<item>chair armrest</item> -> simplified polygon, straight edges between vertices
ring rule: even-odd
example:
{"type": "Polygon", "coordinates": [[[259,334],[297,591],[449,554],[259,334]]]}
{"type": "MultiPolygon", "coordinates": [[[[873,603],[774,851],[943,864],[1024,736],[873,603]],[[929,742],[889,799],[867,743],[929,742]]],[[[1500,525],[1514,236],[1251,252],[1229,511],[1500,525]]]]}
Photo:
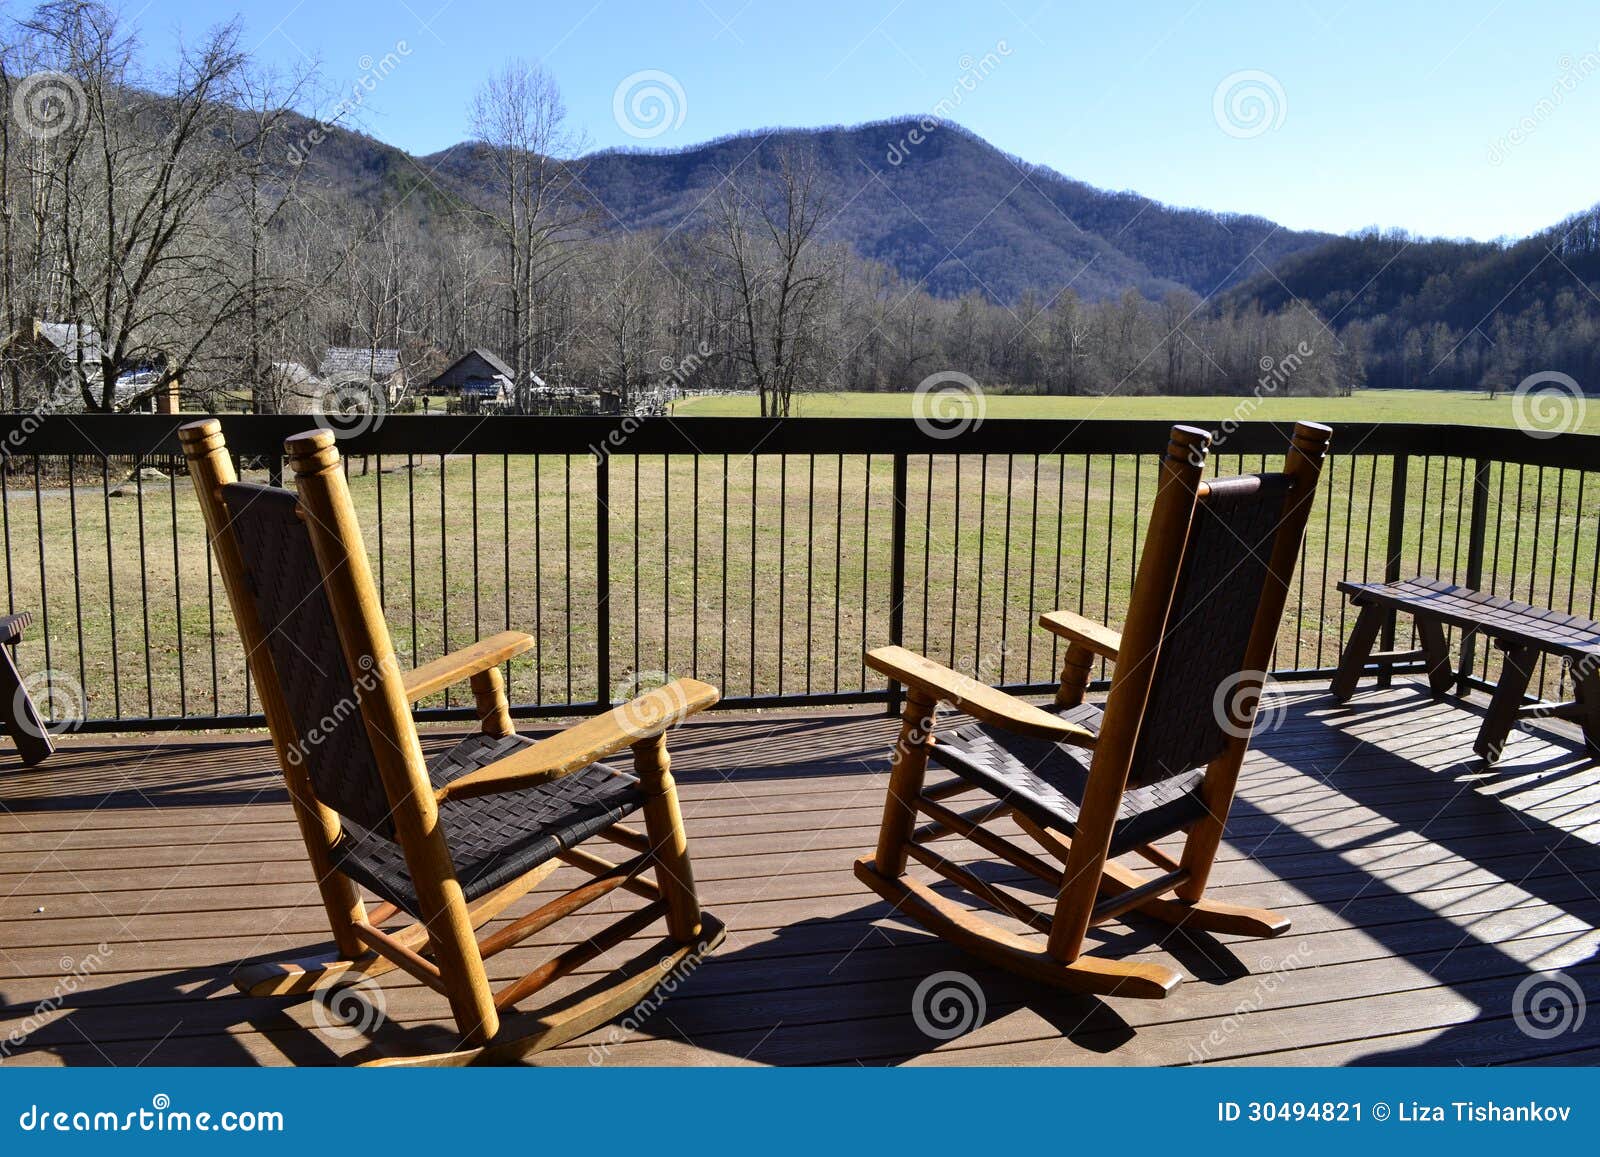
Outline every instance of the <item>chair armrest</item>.
{"type": "Polygon", "coordinates": [[[1048,631],[1071,642],[1079,644],[1098,656],[1114,661],[1118,656],[1121,644],[1121,633],[1071,611],[1059,610],[1041,614],[1038,624],[1048,631]]]}
{"type": "Polygon", "coordinates": [[[693,679],[681,679],[577,724],[443,786],[436,791],[436,800],[468,798],[522,789],[569,775],[635,744],[657,737],[684,719],[714,704],[721,696],[717,688],[693,679]]]}
{"type": "Polygon", "coordinates": [[[874,669],[938,701],[949,702],[979,720],[1018,734],[1085,747],[1094,746],[1095,733],[1003,692],[898,646],[888,646],[867,652],[866,663],[874,669]]]}
{"type": "Polygon", "coordinates": [[[535,642],[532,636],[520,632],[505,631],[478,641],[466,647],[425,663],[404,674],[403,679],[408,701],[415,702],[462,680],[495,667],[515,656],[534,648],[535,642]]]}

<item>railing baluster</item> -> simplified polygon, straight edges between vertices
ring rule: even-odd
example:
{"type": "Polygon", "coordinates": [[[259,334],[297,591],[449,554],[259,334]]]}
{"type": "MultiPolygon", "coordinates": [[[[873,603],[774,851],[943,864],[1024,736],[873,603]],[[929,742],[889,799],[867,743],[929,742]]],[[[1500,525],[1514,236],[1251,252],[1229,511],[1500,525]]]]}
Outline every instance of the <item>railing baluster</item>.
{"type": "MultiPolygon", "coordinates": [[[[1388,532],[1385,568],[1385,581],[1394,582],[1400,580],[1402,560],[1407,492],[1408,458],[1404,453],[1396,453],[1392,459],[1391,487],[1388,514],[1388,532]]],[[[1381,649],[1386,652],[1395,648],[1396,615],[1391,610],[1385,617],[1381,633],[1381,649]]],[[[1386,687],[1392,682],[1392,670],[1387,664],[1380,668],[1379,685],[1386,687]]]]}
{"type": "MultiPolygon", "coordinates": [[[[610,564],[610,455],[601,454],[596,457],[595,474],[595,522],[596,536],[595,559],[596,587],[596,700],[602,707],[611,699],[611,661],[610,564]]],[[[572,699],[570,644],[571,633],[568,629],[568,702],[572,699]]],[[[568,557],[570,561],[570,513],[568,521],[568,557]]],[[[570,455],[567,459],[570,482],[570,455]]],[[[566,505],[570,511],[570,497],[566,505]]]]}
{"type": "MultiPolygon", "coordinates": [[[[1471,505],[1468,533],[1465,586],[1479,590],[1482,581],[1489,498],[1489,461],[1480,457],[1474,461],[1472,476],[1471,505]]],[[[1457,689],[1464,693],[1467,689],[1475,659],[1476,634],[1469,632],[1463,636],[1457,672],[1457,689]]]]}
{"type": "MultiPolygon", "coordinates": [[[[102,493],[105,522],[106,572],[108,599],[108,630],[111,651],[113,694],[116,719],[122,719],[119,655],[115,596],[116,590],[112,533],[112,523],[110,493],[110,455],[102,455],[102,493]]],[[[10,573],[10,545],[8,528],[6,549],[8,578],[10,573]]]]}
{"type": "Polygon", "coordinates": [[[50,628],[48,592],[50,587],[47,580],[44,513],[44,501],[41,468],[41,455],[35,454],[33,458],[33,480],[39,583],[40,632],[42,637],[46,670],[53,670],[52,647],[50,628]]]}
{"type": "MultiPolygon", "coordinates": [[[[409,617],[413,660],[457,646],[467,617],[474,635],[497,629],[492,604],[499,601],[505,628],[533,627],[532,679],[521,679],[521,658],[504,668],[515,710],[523,716],[609,698],[629,656],[627,641],[617,655],[615,599],[633,600],[631,665],[695,674],[721,680],[730,703],[870,701],[901,706],[905,688],[847,673],[848,654],[890,641],[919,649],[994,682],[1042,691],[1052,685],[1060,643],[1030,629],[1042,600],[1115,622],[1126,609],[1127,581],[1137,574],[1148,491],[1134,434],[1108,441],[1104,425],[1080,440],[1043,442],[1027,430],[963,435],[960,452],[897,428],[862,435],[852,423],[825,429],[801,419],[752,441],[733,425],[716,426],[701,450],[667,424],[646,424],[624,451],[634,460],[633,560],[627,577],[613,563],[610,463],[596,463],[594,546],[586,539],[587,475],[572,468],[578,445],[557,427],[440,427],[438,418],[427,427],[390,424],[342,443],[353,485],[367,485],[355,456],[378,458],[372,485],[379,592],[402,636],[409,617]],[[708,531],[717,487],[700,479],[706,451],[724,459],[722,531],[708,531]],[[483,472],[480,453],[501,456],[501,518],[486,511],[483,472]],[[557,538],[551,574],[567,597],[544,623],[545,533],[557,538]],[[407,477],[404,502],[385,484],[383,459],[403,456],[407,477]],[[509,482],[526,454],[533,458],[533,508],[509,482]],[[711,607],[721,587],[720,641],[706,661],[711,607]],[[419,462],[440,468],[437,498],[415,479],[419,462]],[[990,492],[989,461],[1006,454],[1002,497],[990,492]],[[910,494],[910,458],[924,459],[921,495],[910,494]],[[889,484],[889,527],[878,526],[879,484],[889,484]],[[521,574],[526,532],[533,535],[533,583],[521,574]],[[860,534],[859,554],[844,577],[844,542],[860,534]],[[647,557],[664,565],[660,589],[642,571],[647,557]],[[805,480],[791,485],[790,459],[803,454],[805,480]],[[408,575],[389,588],[391,550],[408,575]],[[483,590],[497,579],[489,552],[500,554],[502,592],[483,590]],[[733,459],[749,457],[748,476],[733,480],[733,459]],[[540,455],[560,454],[561,470],[547,474],[540,455]],[[450,570],[449,552],[468,548],[472,558],[450,570]],[[932,619],[947,598],[948,636],[932,619]],[[1054,559],[1044,557],[1040,537],[1055,534],[1054,559]],[[1032,476],[1018,476],[1018,456],[1032,456],[1032,476]],[[721,579],[700,571],[720,552],[721,579]],[[827,575],[828,534],[834,535],[832,590],[827,575]],[[920,536],[922,591],[911,551],[920,536]],[[1047,459],[1057,473],[1054,496],[1043,473],[1047,459]],[[832,597],[833,638],[828,639],[828,609],[816,599],[832,597]],[[1083,477],[1069,477],[1073,453],[1083,460],[1083,477]],[[689,481],[689,512],[674,486],[689,481]],[[913,503],[923,511],[921,531],[910,523],[913,503]],[[759,556],[776,533],[775,560],[759,556]],[[747,671],[731,669],[730,642],[747,671]],[[729,601],[749,599],[749,619],[729,601]],[[833,650],[833,686],[822,671],[833,650]],[[660,519],[661,543],[645,543],[660,519]],[[660,473],[642,460],[661,454],[660,473]],[[831,484],[836,517],[826,517],[831,484]],[[471,599],[455,579],[473,582],[471,599]]],[[[218,612],[214,562],[207,551],[204,591],[184,555],[187,520],[174,481],[164,502],[149,508],[140,465],[173,466],[168,446],[136,417],[119,416],[135,434],[93,424],[100,459],[101,515],[86,514],[76,499],[75,471],[89,450],[75,450],[62,424],[0,477],[0,497],[16,501],[21,523],[0,503],[9,603],[40,615],[30,646],[42,648],[44,665],[74,666],[66,651],[75,645],[93,727],[142,727],[175,714],[218,726],[258,719],[247,675],[240,712],[228,615],[218,612]],[[130,644],[144,651],[145,705],[123,702],[122,669],[130,644]],[[211,701],[204,704],[204,668],[193,632],[210,632],[211,701]],[[99,590],[93,551],[105,552],[105,598],[85,597],[84,582],[99,590]],[[64,469],[68,493],[60,506],[46,500],[49,481],[64,469]],[[153,637],[167,628],[162,605],[172,610],[179,634],[172,649],[153,637]],[[129,481],[128,503],[109,498],[113,471],[129,481]],[[29,519],[15,481],[20,477],[33,489],[34,518],[29,519]],[[151,534],[171,534],[173,558],[163,558],[151,534]],[[34,559],[17,532],[38,538],[34,559]],[[61,616],[71,609],[76,623],[63,635],[61,616]],[[222,682],[229,684],[230,707],[222,708],[222,682]]],[[[1411,568],[1574,613],[1595,605],[1600,572],[1600,533],[1592,525],[1593,492],[1582,466],[1589,442],[1498,445],[1470,430],[1446,439],[1419,428],[1402,436],[1360,427],[1350,436],[1358,451],[1329,460],[1314,522],[1296,581],[1296,635],[1281,638],[1281,666],[1303,676],[1316,673],[1344,634],[1350,612],[1333,587],[1342,577],[1404,578],[1411,568]],[[1374,540],[1379,475],[1389,470],[1388,542],[1374,540]]],[[[229,417],[229,439],[255,479],[273,473],[284,427],[280,420],[229,417]]],[[[1255,469],[1269,445],[1264,428],[1241,428],[1227,448],[1227,465],[1255,469]]],[[[1475,639],[1461,638],[1455,663],[1457,686],[1469,687],[1496,662],[1475,639]]],[[[459,690],[426,716],[468,718],[459,690]]]]}
{"type": "MultiPolygon", "coordinates": [[[[890,596],[888,640],[891,644],[900,645],[904,643],[904,611],[907,537],[906,533],[908,461],[905,452],[897,452],[893,457],[891,539],[890,546],[890,596]]],[[[901,686],[891,678],[887,688],[889,715],[896,715],[900,709],[901,686]]]]}

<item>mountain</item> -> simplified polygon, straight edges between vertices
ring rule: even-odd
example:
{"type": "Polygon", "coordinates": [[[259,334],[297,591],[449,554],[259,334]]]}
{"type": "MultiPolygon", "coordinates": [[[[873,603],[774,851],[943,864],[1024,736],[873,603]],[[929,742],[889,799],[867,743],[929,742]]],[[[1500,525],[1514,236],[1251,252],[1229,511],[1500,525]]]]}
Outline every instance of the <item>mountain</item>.
{"type": "Polygon", "coordinates": [[[1529,237],[1511,244],[1419,239],[1400,233],[1369,233],[1333,239],[1313,249],[1288,256],[1272,273],[1247,279],[1221,296],[1220,308],[1271,313],[1298,302],[1308,306],[1363,352],[1367,381],[1374,385],[1511,388],[1528,374],[1557,370],[1591,390],[1600,379],[1600,209],[1599,205],[1529,237]]]}
{"type": "MultiPolygon", "coordinates": [[[[780,151],[803,150],[813,155],[830,200],[827,236],[945,299],[975,292],[1008,307],[1027,296],[1046,303],[1068,286],[1088,302],[1115,300],[1131,290],[1153,302],[1178,289],[1210,299],[1205,315],[1272,316],[1308,305],[1356,351],[1368,384],[1452,387],[1511,383],[1541,368],[1557,367],[1586,381],[1600,381],[1600,206],[1514,244],[1427,238],[1373,231],[1347,236],[1290,230],[1265,219],[1171,207],[1130,192],[1108,192],[1012,156],[956,125],[903,119],[856,126],[749,133],[674,151],[604,151],[581,158],[581,189],[597,229],[672,231],[685,238],[710,225],[717,187],[726,173],[774,162],[780,151]]],[[[419,159],[357,134],[334,132],[313,160],[337,199],[381,208],[403,198],[422,219],[468,204],[493,208],[495,175],[481,147],[470,142],[419,159]]]]}
{"type": "MultiPolygon", "coordinates": [[[[1152,299],[1179,287],[1207,295],[1331,239],[1329,234],[1290,231],[1260,217],[1216,214],[1167,206],[1131,192],[1107,192],[1007,154],[954,124],[940,123],[930,131],[911,118],[852,127],[750,133],[676,151],[605,151],[585,157],[581,176],[602,227],[668,229],[702,220],[721,175],[788,149],[803,148],[814,153],[831,196],[829,235],[942,297],[978,290],[996,301],[1014,302],[1030,289],[1047,298],[1068,284],[1089,300],[1116,297],[1131,288],[1152,299]]],[[[474,201],[493,183],[486,162],[469,143],[420,159],[421,165],[474,201]]]]}
{"type": "Polygon", "coordinates": [[[1587,286],[1600,284],[1600,205],[1513,244],[1417,238],[1401,233],[1370,232],[1332,239],[1318,247],[1290,255],[1271,272],[1245,279],[1227,297],[1236,302],[1252,302],[1269,312],[1296,298],[1341,323],[1387,316],[1415,325],[1443,324],[1459,330],[1475,328],[1490,316],[1513,315],[1553,302],[1565,293],[1588,296],[1587,286]]]}

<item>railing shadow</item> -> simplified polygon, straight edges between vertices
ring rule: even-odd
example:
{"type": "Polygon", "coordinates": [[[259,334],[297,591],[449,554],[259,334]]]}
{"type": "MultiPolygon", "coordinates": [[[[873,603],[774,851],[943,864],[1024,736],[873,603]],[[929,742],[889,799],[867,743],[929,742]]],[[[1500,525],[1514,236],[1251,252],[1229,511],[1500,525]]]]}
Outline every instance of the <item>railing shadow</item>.
{"type": "MultiPolygon", "coordinates": [[[[1456,998],[1424,1021],[1362,1017],[1365,997],[1331,994],[1326,1015],[1349,1023],[1316,1035],[1356,1064],[1483,1063],[1590,1049],[1600,1045],[1600,1016],[1555,1039],[1528,1034],[1515,1013],[1538,969],[1501,940],[1495,920],[1453,915],[1447,896],[1405,890],[1405,874],[1385,870],[1384,840],[1410,832],[1456,861],[1525,897],[1533,924],[1512,935],[1600,928],[1600,848],[1571,829],[1593,827],[1580,813],[1600,798],[1600,778],[1577,738],[1541,733],[1516,744],[1501,767],[1486,771],[1469,753],[1479,708],[1455,701],[1426,720],[1427,692],[1415,686],[1336,709],[1325,695],[1296,693],[1281,727],[1261,734],[1247,791],[1235,801],[1229,842],[1248,858],[1270,846],[1270,868],[1301,856],[1337,867],[1285,877],[1285,885],[1335,915],[1359,905],[1349,923],[1375,945],[1372,998],[1386,994],[1398,960],[1456,998]],[[1333,792],[1325,810],[1304,805],[1309,776],[1333,792]]],[[[864,901],[839,915],[795,920],[760,946],[727,950],[683,985],[664,1011],[673,1034],[733,1062],[902,1064],[944,1044],[918,1027],[910,1005],[919,982],[943,970],[967,972],[984,987],[991,1023],[1021,1008],[1037,1014],[1075,1050],[1125,1060],[1140,1034],[1113,1002],[1049,991],[986,967],[930,934],[897,926],[886,903],[864,901]],[[775,989],[775,968],[783,969],[785,998],[801,1010],[775,1029],[753,1027],[748,1010],[775,989]]],[[[336,1064],[340,1053],[278,999],[252,999],[230,991],[230,963],[153,970],[67,993],[12,1053],[36,1052],[76,1064],[261,1063],[240,1034],[259,1033],[292,1064],[336,1064]]],[[[22,773],[21,810],[83,806],[173,807],[267,799],[282,791],[268,746],[187,739],[164,747],[172,766],[150,759],[150,783],[130,769],[129,751],[106,744],[22,773]],[[54,776],[58,795],[34,794],[46,782],[32,776],[54,776]]],[[[716,718],[683,730],[673,745],[681,782],[707,785],[729,780],[883,775],[894,720],[865,712],[845,717],[716,718]]],[[[1204,936],[1164,936],[1162,944],[1200,983],[1223,984],[1253,971],[1229,945],[1204,936]]],[[[1158,926],[1113,925],[1095,932],[1108,954],[1127,952],[1160,937],[1158,926]]],[[[1593,954],[1564,968],[1582,1000],[1600,999],[1600,958],[1593,954]]],[[[25,1024],[41,1008],[0,987],[0,1018],[25,1024]]],[[[377,1037],[385,1047],[435,1038],[439,1029],[389,1025],[377,1037]]],[[[1027,882],[993,865],[979,865],[985,878],[1014,887],[1027,882]]],[[[1282,1040],[1262,1038],[1259,1051],[1290,1061],[1282,1040]]],[[[1314,985],[1318,960],[1304,972],[1314,985]]]]}
{"type": "MultiPolygon", "coordinates": [[[[1537,859],[1532,870],[1509,873],[1505,880],[1543,907],[1600,928],[1600,898],[1587,881],[1600,881],[1600,848],[1558,825],[1507,802],[1517,791],[1495,796],[1476,789],[1526,778],[1524,791],[1551,787],[1586,772],[1586,780],[1562,793],[1580,797],[1574,810],[1594,801],[1600,773],[1586,755],[1581,738],[1540,729],[1541,743],[1528,760],[1528,743],[1490,770],[1470,750],[1483,709],[1471,703],[1450,699],[1452,745],[1428,765],[1406,749],[1427,747],[1436,740],[1398,733],[1380,746],[1352,735],[1346,724],[1398,723],[1432,700],[1420,685],[1413,685],[1414,697],[1364,708],[1359,693],[1342,710],[1322,695],[1294,707],[1295,727],[1261,737],[1257,751],[1294,769],[1307,729],[1320,733],[1313,742],[1319,757],[1338,756],[1327,769],[1305,767],[1355,806],[1499,877],[1498,856],[1484,855],[1486,837],[1500,853],[1509,845],[1537,859]],[[1378,755],[1382,770],[1341,770],[1365,755],[1378,755]]],[[[1367,869],[1360,895],[1363,904],[1384,906],[1385,920],[1358,929],[1401,960],[1416,956],[1416,925],[1443,924],[1453,947],[1434,963],[1412,962],[1464,1000],[1471,1011],[1430,1038],[1385,1048],[1381,1024],[1368,1024],[1354,1039],[1371,1038],[1372,1050],[1350,1064],[1492,1063],[1536,1051],[1544,1038],[1518,1028],[1518,1007],[1526,998],[1525,983],[1540,973],[1496,943],[1367,869]],[[1471,948],[1471,968],[1452,967],[1450,961],[1471,948]]],[[[1339,831],[1309,833],[1284,822],[1274,828],[1274,856],[1341,851],[1339,831]]],[[[1293,886],[1312,900],[1337,912],[1350,903],[1327,875],[1294,879],[1293,886]]],[[[1600,996],[1600,955],[1563,968],[1586,1000],[1600,996]]],[[[1600,1026],[1592,1019],[1542,1052],[1573,1050],[1600,1045],[1600,1026]]],[[[1236,799],[1230,825],[1275,820],[1251,795],[1236,799]]],[[[1344,845],[1353,848],[1374,842],[1365,836],[1344,845]]],[[[1546,809],[1563,803],[1559,795],[1542,803],[1546,809]]]]}

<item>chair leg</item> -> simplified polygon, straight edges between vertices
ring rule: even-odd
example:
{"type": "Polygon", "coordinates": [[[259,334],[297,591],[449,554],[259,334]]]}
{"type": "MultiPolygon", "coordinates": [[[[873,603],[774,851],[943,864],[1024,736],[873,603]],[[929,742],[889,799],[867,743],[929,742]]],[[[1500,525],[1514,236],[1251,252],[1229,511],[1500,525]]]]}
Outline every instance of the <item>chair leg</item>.
{"type": "MultiPolygon", "coordinates": [[[[355,952],[345,952],[336,947],[333,952],[274,961],[243,964],[236,968],[230,979],[240,991],[251,996],[278,996],[307,995],[340,977],[375,977],[394,970],[399,966],[376,952],[366,949],[353,927],[350,932],[357,938],[355,952]]],[[[474,928],[481,927],[534,888],[560,866],[560,860],[551,860],[472,904],[468,910],[468,918],[474,928]]],[[[392,938],[407,948],[420,952],[429,945],[425,927],[419,921],[395,933],[392,938]]],[[[338,879],[353,890],[347,878],[340,874],[338,879]]]]}
{"type": "Polygon", "coordinates": [[[1337,701],[1344,702],[1353,694],[1377,639],[1384,621],[1384,612],[1380,607],[1369,604],[1360,608],[1357,619],[1340,659],[1330,690],[1337,701]]]}
{"type": "Polygon", "coordinates": [[[923,787],[933,735],[936,702],[920,691],[913,689],[907,693],[900,732],[892,755],[890,776],[874,861],[879,875],[891,879],[904,874],[907,864],[906,846],[910,839],[916,819],[915,802],[923,787]]]}
{"type": "MultiPolygon", "coordinates": [[[[1269,910],[1231,904],[1203,898],[1188,900],[1177,897],[1155,897],[1142,902],[1133,910],[1171,925],[1214,933],[1266,938],[1277,937],[1292,926],[1289,919],[1269,910]]],[[[1147,882],[1139,873],[1114,862],[1105,865],[1105,881],[1114,893],[1132,890],[1147,882]]]]}
{"type": "MultiPolygon", "coordinates": [[[[1268,910],[1202,899],[1192,901],[1166,897],[1155,897],[1141,902],[1132,910],[1166,923],[1209,932],[1267,938],[1279,935],[1291,927],[1288,919],[1268,910]]],[[[1070,851],[1070,838],[1063,833],[1042,827],[1021,813],[1013,811],[1013,818],[1041,847],[1065,863],[1070,851]]],[[[1141,887],[1148,882],[1143,875],[1109,859],[1103,867],[1101,886],[1103,894],[1115,895],[1141,887]]]]}
{"type": "MultiPolygon", "coordinates": [[[[427,931],[429,945],[462,1039],[469,1045],[484,1045],[494,1038],[499,1028],[499,1016],[463,893],[451,867],[428,874],[411,869],[418,896],[420,922],[427,931]]],[[[433,841],[419,839],[424,854],[434,853],[433,841]]],[[[437,839],[437,853],[449,860],[441,834],[437,839]]]]}
{"type": "Polygon", "coordinates": [[[1165,997],[1182,981],[1179,972],[1158,964],[1104,959],[1082,954],[1070,962],[1062,962],[1046,950],[968,910],[953,905],[919,881],[908,876],[888,877],[879,872],[873,861],[862,857],[855,863],[855,875],[903,915],[982,960],[1035,981],[1071,991],[1136,998],[1157,999],[1165,997]]]}
{"type": "Polygon", "coordinates": [[[646,830],[656,868],[657,881],[668,907],[667,922],[670,935],[679,944],[691,942],[700,934],[702,914],[695,886],[685,833],[664,734],[633,744],[635,767],[645,791],[644,813],[646,830]]]}
{"type": "MultiPolygon", "coordinates": [[[[455,1067],[479,1064],[505,1063],[564,1044],[657,997],[687,977],[701,960],[725,940],[725,927],[711,914],[703,915],[700,939],[685,944],[669,938],[657,941],[614,972],[544,1009],[505,1016],[501,1035],[491,1043],[427,1054],[373,1056],[360,1062],[371,1067],[455,1067]]],[[[597,1046],[608,1052],[610,1046],[597,1046]]]]}
{"type": "Polygon", "coordinates": [[[1474,745],[1474,752],[1490,764],[1498,760],[1518,716],[1518,712],[1532,676],[1537,652],[1535,648],[1528,646],[1509,645],[1503,648],[1502,672],[1491,698],[1486,716],[1474,745]]]}

